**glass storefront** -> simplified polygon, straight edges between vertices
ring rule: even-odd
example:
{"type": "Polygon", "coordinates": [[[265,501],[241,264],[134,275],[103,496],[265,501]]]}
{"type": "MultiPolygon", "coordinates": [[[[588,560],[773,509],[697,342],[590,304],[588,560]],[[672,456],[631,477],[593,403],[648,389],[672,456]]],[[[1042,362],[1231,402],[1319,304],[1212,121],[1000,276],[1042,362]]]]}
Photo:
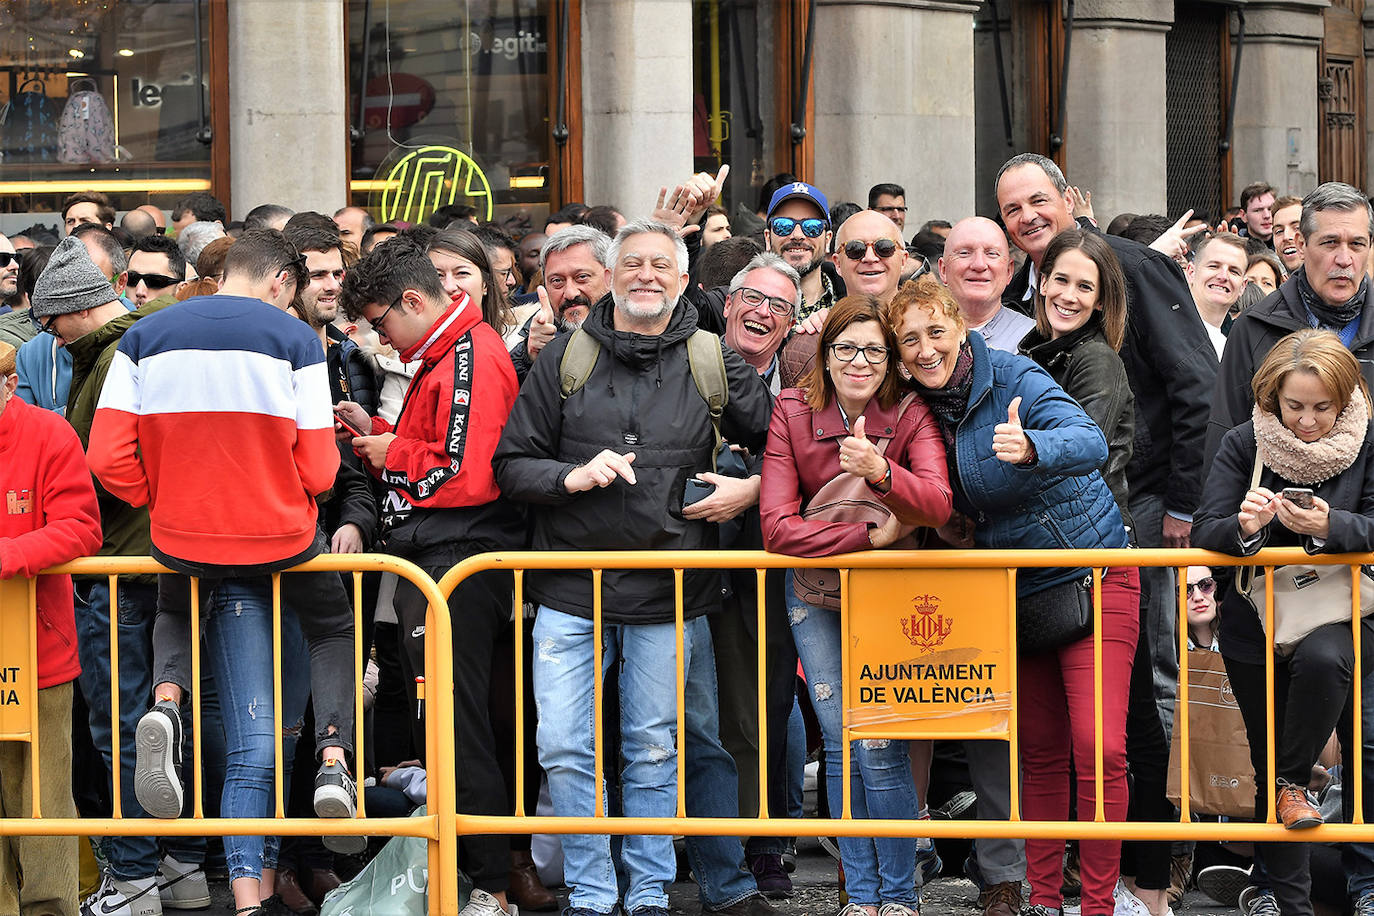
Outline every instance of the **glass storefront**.
{"type": "Polygon", "coordinates": [[[356,132],[351,151],[352,203],[367,207],[377,220],[423,221],[441,205],[473,206],[479,219],[500,222],[515,236],[542,228],[551,197],[549,183],[550,145],[549,106],[551,53],[547,36],[550,0],[348,0],[348,28],[351,119],[356,132]]]}
{"type": "Polygon", "coordinates": [[[167,208],[190,191],[211,189],[209,81],[208,6],[203,0],[2,0],[0,8],[0,138],[0,225],[11,231],[34,222],[60,224],[60,202],[75,190],[105,191],[120,212],[149,202],[167,208]]]}

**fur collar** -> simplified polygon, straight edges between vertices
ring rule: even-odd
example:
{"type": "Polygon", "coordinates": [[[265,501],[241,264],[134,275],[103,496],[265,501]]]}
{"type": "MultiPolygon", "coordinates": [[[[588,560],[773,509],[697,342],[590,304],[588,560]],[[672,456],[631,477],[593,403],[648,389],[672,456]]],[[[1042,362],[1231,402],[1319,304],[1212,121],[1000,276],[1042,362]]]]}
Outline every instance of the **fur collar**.
{"type": "Polygon", "coordinates": [[[1367,434],[1369,419],[1369,407],[1361,391],[1356,387],[1349,402],[1338,416],[1330,432],[1315,442],[1304,442],[1283,425],[1279,417],[1262,410],[1257,403],[1252,412],[1259,460],[1286,481],[1308,486],[1320,484],[1342,473],[1352,465],[1359,453],[1367,434]]]}

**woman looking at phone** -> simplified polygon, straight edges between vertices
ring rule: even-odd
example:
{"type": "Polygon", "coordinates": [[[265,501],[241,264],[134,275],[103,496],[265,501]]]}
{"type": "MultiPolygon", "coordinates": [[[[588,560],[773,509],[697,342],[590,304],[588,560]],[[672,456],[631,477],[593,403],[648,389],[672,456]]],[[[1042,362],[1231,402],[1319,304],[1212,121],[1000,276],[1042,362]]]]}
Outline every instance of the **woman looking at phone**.
{"type": "MultiPolygon", "coordinates": [[[[1255,402],[1251,420],[1227,432],[1214,459],[1194,523],[1193,545],[1246,557],[1267,546],[1300,546],[1310,553],[1367,552],[1374,548],[1374,443],[1370,429],[1369,395],[1357,361],[1335,333],[1305,328],[1280,339],[1260,365],[1253,379],[1255,402]],[[1257,461],[1260,467],[1258,482],[1252,482],[1257,461]]],[[[1306,790],[1313,766],[1333,729],[1337,730],[1345,760],[1362,742],[1352,742],[1350,701],[1354,652],[1349,621],[1317,627],[1286,656],[1274,655],[1276,816],[1291,830],[1323,823],[1306,790]]],[[[1256,820],[1266,820],[1267,796],[1266,641],[1256,605],[1234,588],[1223,600],[1218,642],[1234,694],[1245,722],[1257,783],[1256,820]]],[[[1256,853],[1284,916],[1312,913],[1306,848],[1300,844],[1256,844],[1256,853]]],[[[1367,616],[1361,627],[1364,659],[1374,660],[1374,625],[1367,616]]],[[[1347,791],[1345,821],[1350,819],[1353,800],[1347,791]]],[[[1366,804],[1366,818],[1374,814],[1374,805],[1366,804]]],[[[1374,800],[1367,781],[1366,798],[1374,800]]]]}

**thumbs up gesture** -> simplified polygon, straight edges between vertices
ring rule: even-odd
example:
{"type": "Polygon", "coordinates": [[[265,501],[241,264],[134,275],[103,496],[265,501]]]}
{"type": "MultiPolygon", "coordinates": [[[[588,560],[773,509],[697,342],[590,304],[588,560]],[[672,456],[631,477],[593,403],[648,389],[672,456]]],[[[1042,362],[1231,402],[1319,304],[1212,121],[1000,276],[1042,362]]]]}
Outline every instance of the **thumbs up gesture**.
{"type": "Polygon", "coordinates": [[[526,346],[530,358],[534,359],[547,343],[553,339],[557,330],[556,318],[545,287],[541,285],[536,288],[540,308],[531,321],[526,346]]]}
{"type": "Polygon", "coordinates": [[[888,469],[886,459],[878,453],[874,445],[865,437],[865,419],[861,414],[854,422],[851,429],[851,434],[842,440],[840,446],[840,466],[842,470],[855,476],[864,478],[873,483],[879,483],[886,475],[888,469]]]}
{"type": "Polygon", "coordinates": [[[994,453],[1000,460],[1014,464],[1027,464],[1034,461],[1035,455],[1033,446],[1023,429],[1019,413],[1022,398],[1018,396],[1009,403],[1007,422],[998,424],[994,429],[993,446],[994,453]]]}

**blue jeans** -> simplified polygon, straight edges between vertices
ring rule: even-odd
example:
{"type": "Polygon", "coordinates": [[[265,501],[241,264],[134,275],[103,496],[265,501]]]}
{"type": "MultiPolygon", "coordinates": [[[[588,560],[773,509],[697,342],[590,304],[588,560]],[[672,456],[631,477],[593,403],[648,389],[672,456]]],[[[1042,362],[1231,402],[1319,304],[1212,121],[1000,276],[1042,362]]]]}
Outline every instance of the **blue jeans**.
{"type": "MultiPolygon", "coordinates": [[[[121,581],[118,593],[120,769],[122,815],[127,818],[146,817],[134,793],[135,735],[138,720],[147,711],[152,688],[152,625],[156,610],[156,587],[121,581]]],[[[92,740],[112,780],[113,758],[110,611],[109,580],[77,580],[74,584],[74,605],[81,675],[78,681],[89,710],[88,719],[92,740]]],[[[160,858],[156,836],[110,836],[101,841],[113,875],[122,880],[146,878],[156,874],[160,858]]]]}
{"type": "MultiPolygon", "coordinates": [[[[707,638],[692,647],[685,682],[685,725],[687,732],[685,745],[686,811],[689,817],[735,817],[739,815],[738,777],[734,761],[720,742],[717,676],[712,642],[707,638]]],[[[744,848],[736,836],[688,836],[685,845],[693,872],[697,879],[701,901],[707,909],[721,909],[756,895],[758,891],[753,874],[743,868],[744,848]]],[[[703,617],[694,622],[706,623],[703,617]]]]}
{"type": "MultiPolygon", "coordinates": [[[[202,581],[202,588],[209,589],[204,615],[206,660],[219,690],[226,742],[226,774],[221,803],[221,816],[228,818],[266,818],[274,814],[275,734],[278,720],[273,707],[273,671],[282,670],[283,732],[288,740],[300,735],[308,692],[309,656],[298,626],[290,611],[283,608],[281,646],[282,658],[274,661],[272,649],[272,605],[270,577],[202,581]]],[[[266,853],[274,862],[278,843],[276,837],[242,836],[224,838],[230,879],[261,876],[266,853]]],[[[284,740],[283,754],[288,759],[292,754],[290,741],[284,740]]]]}
{"type": "MultiPolygon", "coordinates": [[[[594,671],[593,621],[541,606],[533,630],[535,653],[533,680],[538,717],[537,741],[540,762],[546,772],[555,813],[560,816],[593,816],[598,791],[605,800],[605,787],[595,785],[594,681],[618,662],[621,711],[621,743],[625,764],[620,778],[624,814],[629,817],[672,817],[676,810],[676,751],[675,629],[672,624],[603,625],[603,671],[594,671]]],[[[568,906],[608,914],[615,910],[619,897],[610,839],[607,835],[567,835],[563,839],[565,881],[571,889],[568,906]]],[[[647,906],[667,908],[667,889],[675,876],[675,858],[671,836],[625,836],[620,857],[629,877],[624,902],[628,914],[647,906]]],[[[694,650],[710,651],[710,635],[704,617],[686,622],[683,641],[689,671],[694,650]]]]}
{"type": "MultiPolygon", "coordinates": [[[[840,613],[806,604],[794,595],[789,581],[787,596],[792,631],[823,737],[830,816],[839,818],[842,811],[842,745],[843,705],[840,613]]],[[[851,817],[916,820],[920,807],[912,778],[906,740],[854,740],[851,753],[851,817]]],[[[914,907],[918,898],[915,877],[916,840],[912,838],[838,838],[849,902],[867,907],[892,902],[914,907]]]]}
{"type": "Polygon", "coordinates": [[[787,740],[787,774],[788,816],[797,819],[804,818],[804,788],[806,760],[808,753],[805,721],[798,698],[795,697],[788,723],[787,740]]]}

